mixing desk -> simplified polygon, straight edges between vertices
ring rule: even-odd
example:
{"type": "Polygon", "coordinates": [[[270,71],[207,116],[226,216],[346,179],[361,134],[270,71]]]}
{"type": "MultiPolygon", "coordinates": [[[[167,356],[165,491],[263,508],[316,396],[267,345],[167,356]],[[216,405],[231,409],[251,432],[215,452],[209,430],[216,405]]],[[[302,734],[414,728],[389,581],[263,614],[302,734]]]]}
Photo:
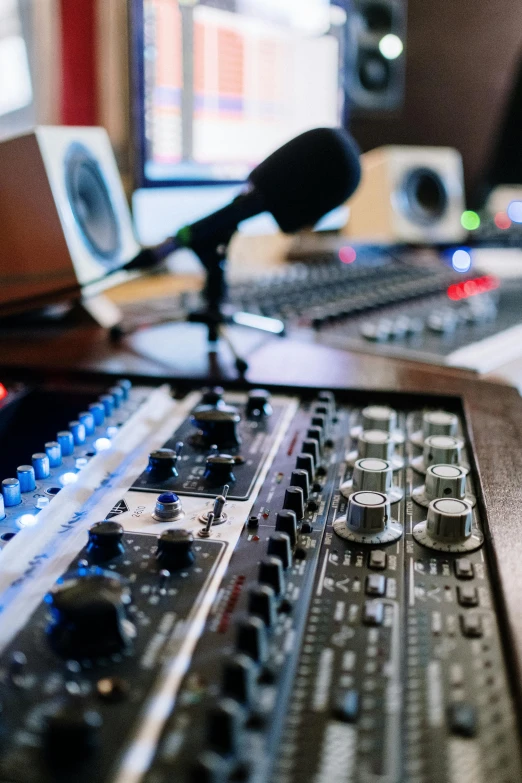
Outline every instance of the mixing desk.
{"type": "MultiPolygon", "coordinates": [[[[287,264],[273,272],[235,282],[230,286],[228,312],[235,324],[260,326],[259,316],[269,319],[263,325],[269,332],[280,333],[285,327],[285,333],[297,338],[341,348],[464,368],[486,373],[520,355],[522,289],[515,279],[502,284],[494,275],[477,272],[459,273],[451,268],[449,251],[438,255],[433,251],[380,249],[369,247],[341,249],[338,254],[315,254],[310,261],[287,264]]],[[[124,308],[125,322],[131,327],[185,318],[190,311],[201,309],[202,303],[198,292],[188,292],[180,295],[126,304],[124,308]]]]}
{"type": "Polygon", "coordinates": [[[3,450],[0,574],[0,689],[2,732],[1,783],[227,783],[468,783],[518,783],[522,776],[513,664],[477,463],[460,397],[290,389],[271,395],[267,390],[206,388],[175,396],[167,385],[154,389],[121,380],[105,391],[91,387],[32,387],[6,383],[0,407],[0,425],[9,448],[3,450]],[[34,422],[20,444],[21,422],[34,422]]]}

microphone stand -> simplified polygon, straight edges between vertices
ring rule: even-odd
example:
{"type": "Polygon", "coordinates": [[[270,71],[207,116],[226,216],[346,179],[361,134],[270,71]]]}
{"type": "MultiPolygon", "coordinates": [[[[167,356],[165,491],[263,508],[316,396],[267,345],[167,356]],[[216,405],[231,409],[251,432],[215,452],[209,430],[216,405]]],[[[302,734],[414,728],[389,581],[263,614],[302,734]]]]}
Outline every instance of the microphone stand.
{"type": "Polygon", "coordinates": [[[205,309],[189,313],[187,321],[206,324],[208,332],[209,353],[215,353],[218,340],[221,336],[226,342],[234,356],[235,367],[242,377],[248,369],[248,363],[236,351],[228,333],[226,326],[232,322],[232,318],[223,312],[223,307],[227,294],[227,285],[225,273],[227,250],[237,227],[223,232],[217,239],[197,241],[191,242],[191,248],[199,258],[206,272],[205,284],[202,293],[206,303],[205,309]]]}

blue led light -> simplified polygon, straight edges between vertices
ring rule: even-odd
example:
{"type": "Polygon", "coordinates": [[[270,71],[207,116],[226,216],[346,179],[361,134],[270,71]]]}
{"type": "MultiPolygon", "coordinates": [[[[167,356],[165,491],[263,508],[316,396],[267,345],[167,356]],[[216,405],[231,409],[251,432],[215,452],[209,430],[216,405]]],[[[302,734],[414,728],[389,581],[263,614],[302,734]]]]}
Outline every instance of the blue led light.
{"type": "Polygon", "coordinates": [[[94,447],[97,453],[109,449],[111,446],[111,442],[109,438],[101,437],[94,442],[94,447]]]}
{"type": "Polygon", "coordinates": [[[60,478],[60,483],[64,486],[76,482],[78,478],[78,474],[76,473],[71,472],[67,472],[61,475],[60,478]]]}
{"type": "Polygon", "coordinates": [[[513,200],[509,205],[507,209],[507,214],[511,221],[517,223],[522,223],[522,201],[518,200],[513,200]]]}
{"type": "Polygon", "coordinates": [[[471,267],[471,255],[468,250],[463,248],[459,248],[453,252],[451,263],[454,270],[460,273],[464,273],[468,271],[471,267]]]}

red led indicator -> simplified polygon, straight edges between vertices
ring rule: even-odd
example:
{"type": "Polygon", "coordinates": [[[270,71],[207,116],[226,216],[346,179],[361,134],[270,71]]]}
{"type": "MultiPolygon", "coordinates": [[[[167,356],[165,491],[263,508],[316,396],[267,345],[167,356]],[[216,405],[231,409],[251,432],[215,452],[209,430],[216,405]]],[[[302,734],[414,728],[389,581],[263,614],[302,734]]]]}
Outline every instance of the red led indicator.
{"type": "Polygon", "coordinates": [[[507,230],[511,225],[511,220],[505,211],[496,213],[494,218],[494,222],[497,227],[502,230],[507,230]]]}
{"type": "Polygon", "coordinates": [[[450,285],[447,290],[447,295],[451,300],[456,301],[468,298],[472,296],[494,290],[499,287],[499,282],[498,278],[489,275],[478,278],[467,280],[461,283],[450,285]]]}
{"type": "Polygon", "coordinates": [[[8,391],[6,387],[1,383],[0,384],[0,400],[1,400],[5,399],[8,395],[8,391]]]}
{"type": "Polygon", "coordinates": [[[357,256],[356,251],[353,247],[349,246],[344,246],[339,249],[338,254],[339,258],[343,264],[350,264],[355,261],[357,256]]]}

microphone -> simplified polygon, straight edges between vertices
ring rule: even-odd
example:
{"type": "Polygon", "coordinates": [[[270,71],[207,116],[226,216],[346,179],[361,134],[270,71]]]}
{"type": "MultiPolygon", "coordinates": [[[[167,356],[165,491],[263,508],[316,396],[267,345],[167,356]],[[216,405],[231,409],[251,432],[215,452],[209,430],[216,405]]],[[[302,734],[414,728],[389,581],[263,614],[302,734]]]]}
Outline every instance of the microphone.
{"type": "Polygon", "coordinates": [[[357,188],[361,174],[359,151],[355,142],[347,131],[339,128],[318,128],[304,132],[275,151],[250,173],[245,190],[228,205],[206,217],[182,228],[175,235],[152,247],[145,248],[133,259],[125,265],[123,269],[144,269],[154,267],[174,251],[184,247],[195,251],[207,267],[205,250],[228,244],[239,223],[265,211],[270,212],[284,233],[293,233],[304,228],[312,227],[327,213],[347,200],[357,188]]]}

